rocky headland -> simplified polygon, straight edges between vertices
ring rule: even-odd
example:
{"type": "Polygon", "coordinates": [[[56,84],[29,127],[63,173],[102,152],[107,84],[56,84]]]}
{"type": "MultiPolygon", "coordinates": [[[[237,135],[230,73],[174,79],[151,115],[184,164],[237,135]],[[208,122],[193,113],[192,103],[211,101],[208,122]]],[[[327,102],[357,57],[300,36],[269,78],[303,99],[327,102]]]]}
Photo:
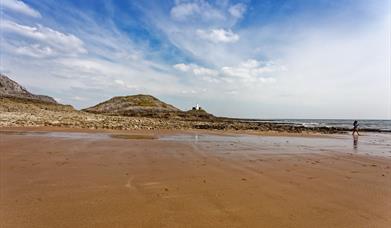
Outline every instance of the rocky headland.
{"type": "Polygon", "coordinates": [[[23,87],[16,82],[12,80],[6,76],[2,74],[0,74],[0,97],[18,98],[31,100],[34,101],[39,101],[49,103],[57,104],[56,100],[51,97],[43,95],[37,95],[33,94],[28,91],[23,87]]]}

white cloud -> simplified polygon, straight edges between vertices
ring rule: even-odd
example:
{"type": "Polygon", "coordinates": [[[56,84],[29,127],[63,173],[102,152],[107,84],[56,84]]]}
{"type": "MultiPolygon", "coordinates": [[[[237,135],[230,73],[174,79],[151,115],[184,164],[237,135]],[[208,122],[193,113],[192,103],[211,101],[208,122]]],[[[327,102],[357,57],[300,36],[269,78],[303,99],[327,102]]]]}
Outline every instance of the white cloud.
{"type": "Polygon", "coordinates": [[[206,40],[210,41],[214,43],[233,43],[238,41],[239,40],[239,36],[240,35],[236,34],[230,30],[218,29],[212,29],[207,31],[200,29],[199,28],[196,32],[199,37],[206,40]]]}
{"type": "Polygon", "coordinates": [[[229,8],[234,5],[227,0],[221,0],[214,2],[202,0],[188,0],[184,1],[176,1],[169,15],[160,7],[153,5],[148,5],[148,7],[141,7],[143,12],[147,19],[149,24],[152,24],[161,35],[167,38],[170,43],[188,55],[193,61],[218,66],[230,65],[247,58],[255,57],[257,56],[249,56],[246,49],[242,50],[245,45],[240,42],[241,38],[242,29],[234,30],[233,28],[241,18],[234,17],[229,11],[229,8]],[[185,4],[196,4],[191,7],[183,8],[183,14],[175,13],[179,6],[185,4]],[[175,17],[175,15],[187,15],[182,17],[175,17]]]}
{"type": "Polygon", "coordinates": [[[54,50],[50,47],[46,46],[42,46],[38,44],[31,44],[31,45],[12,47],[14,48],[14,52],[18,54],[28,56],[37,58],[41,58],[51,56],[54,54],[54,50]]]}
{"type": "Polygon", "coordinates": [[[266,77],[265,74],[283,70],[284,68],[280,66],[277,66],[271,62],[261,62],[254,59],[249,59],[249,60],[242,62],[237,66],[231,67],[233,66],[226,66],[221,68],[221,71],[227,76],[236,78],[240,78],[246,80],[254,81],[259,79],[259,81],[264,82],[272,82],[276,79],[270,77],[266,77]]]}
{"type": "Polygon", "coordinates": [[[16,0],[1,0],[0,2],[0,6],[13,11],[29,16],[38,18],[41,17],[41,14],[36,10],[32,8],[28,5],[23,2],[24,1],[16,0]]]}
{"type": "Polygon", "coordinates": [[[137,90],[138,88],[138,86],[122,81],[124,80],[116,79],[118,80],[114,80],[114,82],[122,87],[129,89],[132,89],[137,90]]]}
{"type": "Polygon", "coordinates": [[[175,64],[173,67],[178,70],[183,72],[187,72],[191,69],[190,65],[182,63],[178,63],[180,64],[175,64]]]}
{"type": "Polygon", "coordinates": [[[217,76],[218,74],[219,73],[215,70],[207,68],[201,67],[196,67],[194,68],[193,69],[193,73],[196,75],[213,76],[217,76]]]}
{"type": "Polygon", "coordinates": [[[171,10],[171,16],[175,19],[182,20],[189,16],[193,15],[200,12],[200,10],[199,6],[195,3],[184,3],[174,6],[171,10]]]}
{"type": "Polygon", "coordinates": [[[231,15],[236,18],[240,18],[243,17],[244,14],[246,10],[246,5],[242,3],[240,3],[233,5],[230,7],[229,6],[229,10],[228,10],[231,15]]]}
{"type": "Polygon", "coordinates": [[[193,95],[198,93],[200,92],[193,89],[189,90],[182,90],[181,93],[184,94],[189,94],[193,95]]]}
{"type": "Polygon", "coordinates": [[[254,82],[267,83],[274,82],[277,80],[268,73],[271,73],[285,70],[284,66],[279,66],[271,62],[264,62],[258,61],[254,59],[249,59],[249,60],[242,62],[236,66],[226,66],[222,67],[218,70],[202,67],[195,64],[188,64],[180,63],[172,66],[176,69],[182,72],[189,73],[196,76],[200,76],[200,80],[201,79],[205,81],[214,83],[217,82],[224,82],[239,85],[243,83],[246,84],[249,82],[254,82]]]}
{"type": "Polygon", "coordinates": [[[19,24],[15,22],[7,20],[3,20],[0,26],[1,30],[4,32],[15,34],[20,36],[40,43],[58,50],[69,52],[78,53],[87,53],[86,49],[83,47],[83,41],[74,35],[70,34],[66,34],[41,25],[35,26],[30,26],[19,24]]]}
{"type": "Polygon", "coordinates": [[[190,18],[195,18],[197,17],[203,20],[224,20],[225,18],[223,13],[219,9],[212,6],[206,1],[196,1],[192,2],[177,2],[177,4],[171,9],[170,14],[173,19],[178,20],[184,20],[190,18]]]}
{"type": "Polygon", "coordinates": [[[125,82],[122,80],[117,80],[119,79],[115,80],[114,81],[114,82],[120,85],[125,85],[125,82]]]}
{"type": "Polygon", "coordinates": [[[181,63],[173,65],[174,68],[180,71],[185,72],[191,73],[197,76],[216,76],[218,75],[218,71],[212,69],[199,66],[195,64],[188,64],[181,63]]]}
{"type": "Polygon", "coordinates": [[[78,96],[73,96],[72,99],[78,101],[83,101],[87,100],[87,98],[78,96]]]}

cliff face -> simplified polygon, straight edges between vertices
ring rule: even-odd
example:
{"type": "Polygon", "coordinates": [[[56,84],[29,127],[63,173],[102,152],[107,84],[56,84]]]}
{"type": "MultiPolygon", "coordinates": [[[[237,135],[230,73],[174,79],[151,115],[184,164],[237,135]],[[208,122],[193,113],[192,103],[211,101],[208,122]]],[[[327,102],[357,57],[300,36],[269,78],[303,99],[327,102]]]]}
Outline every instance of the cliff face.
{"type": "Polygon", "coordinates": [[[63,111],[75,111],[71,105],[63,105],[56,102],[52,97],[41,95],[36,95],[31,93],[23,87],[16,82],[12,80],[6,76],[0,74],[0,112],[13,112],[32,113],[38,110],[63,111]]]}
{"type": "Polygon", "coordinates": [[[0,97],[14,98],[25,99],[37,100],[38,101],[56,104],[58,103],[51,97],[42,95],[37,95],[33,94],[28,91],[23,87],[16,82],[7,77],[7,76],[0,74],[0,97]]]}

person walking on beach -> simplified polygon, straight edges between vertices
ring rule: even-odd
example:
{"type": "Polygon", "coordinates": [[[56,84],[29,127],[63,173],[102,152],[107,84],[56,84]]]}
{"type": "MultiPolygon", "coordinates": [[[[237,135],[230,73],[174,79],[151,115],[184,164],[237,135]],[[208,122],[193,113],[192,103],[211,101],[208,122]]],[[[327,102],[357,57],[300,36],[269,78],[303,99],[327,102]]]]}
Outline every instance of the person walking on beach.
{"type": "Polygon", "coordinates": [[[358,136],[359,135],[360,135],[358,131],[358,127],[359,125],[357,120],[355,120],[353,124],[353,130],[352,134],[353,136],[356,132],[358,136]]]}

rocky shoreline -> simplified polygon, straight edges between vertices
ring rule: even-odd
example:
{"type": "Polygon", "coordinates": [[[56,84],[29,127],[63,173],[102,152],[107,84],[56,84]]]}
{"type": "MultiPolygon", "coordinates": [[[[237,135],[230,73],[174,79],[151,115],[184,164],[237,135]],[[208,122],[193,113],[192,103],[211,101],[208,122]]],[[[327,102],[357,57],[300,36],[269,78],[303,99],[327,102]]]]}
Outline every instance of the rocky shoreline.
{"type": "Polygon", "coordinates": [[[269,131],[295,133],[322,133],[326,134],[339,133],[343,132],[345,129],[330,128],[326,127],[310,128],[302,126],[294,126],[290,125],[273,123],[248,121],[243,121],[236,119],[222,118],[204,119],[200,118],[196,119],[189,119],[177,117],[171,118],[154,118],[140,117],[114,116],[99,114],[95,114],[76,110],[69,106],[42,102],[36,102],[26,101],[22,99],[14,99],[2,97],[0,100],[0,127],[39,127],[48,126],[72,128],[101,129],[126,130],[132,130],[145,129],[149,130],[156,129],[176,129],[181,130],[192,129],[196,129],[240,131],[248,131],[267,132],[269,131]]]}

